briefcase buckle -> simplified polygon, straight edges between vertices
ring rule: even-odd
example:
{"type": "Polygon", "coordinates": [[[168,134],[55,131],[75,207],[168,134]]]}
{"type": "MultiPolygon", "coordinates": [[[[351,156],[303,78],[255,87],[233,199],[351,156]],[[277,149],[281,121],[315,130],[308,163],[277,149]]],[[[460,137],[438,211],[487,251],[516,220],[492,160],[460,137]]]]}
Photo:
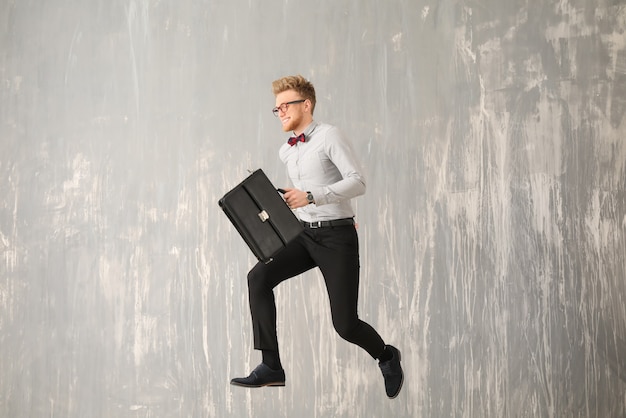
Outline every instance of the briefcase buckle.
{"type": "Polygon", "coordinates": [[[268,213],[264,210],[258,214],[258,216],[262,222],[266,222],[270,217],[268,213]]]}

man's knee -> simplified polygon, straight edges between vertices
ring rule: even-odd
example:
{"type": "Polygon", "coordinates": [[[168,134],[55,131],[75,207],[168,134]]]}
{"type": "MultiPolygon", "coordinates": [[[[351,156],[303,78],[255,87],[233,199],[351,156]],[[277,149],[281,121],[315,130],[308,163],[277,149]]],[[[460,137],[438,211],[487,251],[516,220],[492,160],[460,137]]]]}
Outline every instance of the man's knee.
{"type": "Polygon", "coordinates": [[[267,283],[267,277],[263,270],[262,266],[257,265],[248,272],[247,279],[249,291],[251,293],[256,293],[261,292],[266,290],[268,286],[267,283]]]}
{"type": "Polygon", "coordinates": [[[348,341],[354,341],[354,336],[358,333],[358,329],[360,325],[360,321],[356,318],[349,319],[343,318],[333,318],[333,325],[335,329],[339,336],[348,341]]]}

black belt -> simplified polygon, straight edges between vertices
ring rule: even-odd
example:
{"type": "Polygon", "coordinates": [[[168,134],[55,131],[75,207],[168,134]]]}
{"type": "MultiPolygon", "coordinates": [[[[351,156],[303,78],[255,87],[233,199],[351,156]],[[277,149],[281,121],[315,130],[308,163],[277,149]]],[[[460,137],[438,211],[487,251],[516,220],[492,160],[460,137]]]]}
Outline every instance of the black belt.
{"type": "Polygon", "coordinates": [[[330,227],[343,226],[354,225],[354,218],[344,218],[344,219],[310,222],[300,221],[303,226],[307,228],[314,229],[319,228],[330,227]]]}

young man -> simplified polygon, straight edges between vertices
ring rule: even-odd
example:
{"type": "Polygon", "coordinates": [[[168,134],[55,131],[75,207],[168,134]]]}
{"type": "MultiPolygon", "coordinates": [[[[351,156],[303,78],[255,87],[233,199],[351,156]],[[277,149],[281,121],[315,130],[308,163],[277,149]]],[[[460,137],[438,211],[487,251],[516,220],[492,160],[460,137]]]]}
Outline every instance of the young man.
{"type": "Polygon", "coordinates": [[[400,351],[394,347],[385,344],[380,335],[369,325],[358,318],[357,309],[359,278],[359,261],[358,240],[350,199],[363,194],[365,190],[365,182],[360,165],[350,142],[336,127],[313,121],[316,98],[313,85],[301,76],[288,76],[272,82],[276,103],[273,113],[279,118],[284,132],[292,132],[293,136],[279,149],[279,156],[286,165],[293,187],[285,189],[284,198],[289,207],[293,208],[306,229],[268,264],[260,262],[248,273],[249,300],[252,318],[255,349],[262,350],[262,362],[248,377],[231,379],[231,384],[246,387],[285,386],[285,374],[280,361],[276,327],[276,309],[273,288],[283,281],[318,266],[324,278],[329,297],[334,328],[342,338],[363,348],[378,362],[384,378],[387,397],[396,398],[403,384],[403,373],[400,363],[400,351]]]}

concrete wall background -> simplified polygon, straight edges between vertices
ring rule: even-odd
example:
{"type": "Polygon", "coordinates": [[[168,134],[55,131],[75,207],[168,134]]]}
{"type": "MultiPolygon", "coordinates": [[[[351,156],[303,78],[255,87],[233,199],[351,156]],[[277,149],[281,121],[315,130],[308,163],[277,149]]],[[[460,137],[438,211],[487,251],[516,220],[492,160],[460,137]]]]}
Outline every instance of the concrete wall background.
{"type": "Polygon", "coordinates": [[[615,417],[626,415],[626,191],[625,106],[626,102],[626,2],[616,0],[508,1],[358,0],[332,1],[88,0],[4,0],[0,8],[0,417],[615,417]],[[368,172],[368,193],[356,201],[362,254],[361,316],[403,351],[406,384],[398,400],[387,401],[376,361],[334,335],[321,276],[311,272],[277,289],[282,355],[288,378],[287,388],[250,391],[229,387],[230,377],[247,373],[261,358],[252,350],[245,277],[254,259],[218,207],[216,201],[251,169],[262,167],[279,185],[286,178],[276,152],[284,137],[272,113],[271,80],[295,72],[312,79],[318,91],[316,119],[338,125],[350,134],[368,172]]]}

